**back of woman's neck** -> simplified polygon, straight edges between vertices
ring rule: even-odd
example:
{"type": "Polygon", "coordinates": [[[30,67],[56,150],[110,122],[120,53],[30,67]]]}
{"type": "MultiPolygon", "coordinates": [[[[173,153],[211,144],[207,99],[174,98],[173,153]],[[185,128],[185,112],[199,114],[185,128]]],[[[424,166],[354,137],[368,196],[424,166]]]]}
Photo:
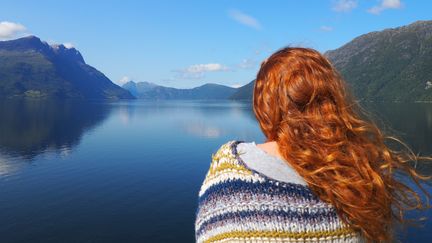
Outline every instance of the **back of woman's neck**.
{"type": "Polygon", "coordinates": [[[263,150],[269,154],[270,154],[279,158],[283,159],[283,156],[279,153],[278,146],[277,142],[275,141],[271,141],[260,144],[256,144],[257,146],[258,147],[263,150]]]}

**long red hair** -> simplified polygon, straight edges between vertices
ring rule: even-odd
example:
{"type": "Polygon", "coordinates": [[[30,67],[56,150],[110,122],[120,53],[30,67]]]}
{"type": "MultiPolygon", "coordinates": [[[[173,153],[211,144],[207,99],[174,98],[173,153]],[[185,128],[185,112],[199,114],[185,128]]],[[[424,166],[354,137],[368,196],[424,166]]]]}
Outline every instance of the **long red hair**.
{"type": "Polygon", "coordinates": [[[361,107],[356,101],[343,80],[330,61],[317,51],[309,48],[295,48],[287,47],[276,52],[263,62],[256,78],[253,97],[253,110],[261,128],[268,141],[277,141],[279,152],[305,180],[313,191],[324,201],[333,204],[342,220],[361,233],[370,241],[388,242],[392,240],[395,222],[408,222],[404,216],[405,210],[429,208],[429,200],[425,203],[414,190],[396,178],[395,171],[406,172],[429,199],[430,195],[419,182],[431,178],[417,173],[409,162],[432,160],[432,157],[417,156],[400,140],[392,136],[386,136],[373,121],[365,117],[361,107]],[[384,142],[388,140],[396,141],[404,145],[402,150],[392,150],[384,142]]]}

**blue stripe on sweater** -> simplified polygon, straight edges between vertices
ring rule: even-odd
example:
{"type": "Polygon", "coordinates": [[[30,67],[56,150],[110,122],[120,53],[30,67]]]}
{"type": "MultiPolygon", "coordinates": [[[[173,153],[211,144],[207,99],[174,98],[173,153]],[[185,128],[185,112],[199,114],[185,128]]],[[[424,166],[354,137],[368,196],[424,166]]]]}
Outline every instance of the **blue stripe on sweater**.
{"type": "Polygon", "coordinates": [[[337,220],[337,214],[334,209],[328,210],[320,210],[316,213],[305,210],[305,212],[288,210],[289,211],[279,210],[272,210],[267,209],[263,210],[252,210],[232,212],[217,215],[204,222],[197,231],[199,235],[209,226],[220,221],[226,222],[231,219],[236,219],[239,221],[246,222],[247,218],[255,217],[255,219],[251,222],[262,222],[266,218],[273,217],[277,217],[279,222],[283,219],[293,220],[298,221],[302,221],[305,223],[317,224],[330,222],[337,220]]]}
{"type": "Polygon", "coordinates": [[[283,195],[295,198],[300,198],[312,202],[319,202],[319,198],[307,187],[303,185],[293,183],[291,184],[287,184],[283,186],[274,184],[274,183],[267,180],[263,182],[251,182],[239,179],[230,179],[220,183],[211,185],[198,199],[198,203],[201,204],[207,200],[211,196],[217,197],[225,195],[232,193],[245,192],[249,192],[253,194],[283,195]]]}

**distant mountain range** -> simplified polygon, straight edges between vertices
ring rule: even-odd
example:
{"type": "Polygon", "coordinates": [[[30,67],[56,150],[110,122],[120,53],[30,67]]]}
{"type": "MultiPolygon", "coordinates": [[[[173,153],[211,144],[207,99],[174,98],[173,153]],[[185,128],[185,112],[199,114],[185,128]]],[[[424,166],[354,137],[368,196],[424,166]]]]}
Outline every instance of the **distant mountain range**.
{"type": "Polygon", "coordinates": [[[160,100],[161,99],[227,99],[231,97],[238,89],[234,88],[218,84],[208,83],[198,87],[187,89],[181,89],[169,87],[161,86],[153,83],[147,82],[138,82],[130,81],[125,84],[121,86],[127,90],[136,97],[142,99],[160,100]]]}
{"type": "MultiPolygon", "coordinates": [[[[432,21],[418,21],[409,25],[401,27],[382,30],[362,35],[354,39],[350,42],[337,49],[325,52],[324,55],[328,57],[347,82],[358,99],[372,101],[432,101],[432,21]]],[[[234,99],[244,99],[248,100],[252,99],[254,80],[244,86],[240,87],[236,93],[231,97],[234,99]]]]}
{"type": "MultiPolygon", "coordinates": [[[[219,99],[252,100],[254,81],[238,88],[234,88],[212,83],[189,89],[181,89],[163,86],[148,82],[137,82],[131,81],[120,87],[115,84],[99,71],[85,63],[81,54],[74,48],[67,48],[63,45],[50,45],[34,36],[31,36],[9,41],[0,41],[0,97],[46,97],[92,99],[130,99],[134,98],[158,100],[163,99],[219,99]]],[[[418,21],[410,25],[373,32],[359,36],[341,47],[324,53],[332,62],[348,83],[357,98],[362,100],[379,101],[432,101],[432,21],[418,21]]]]}
{"type": "Polygon", "coordinates": [[[134,97],[127,91],[116,85],[101,72],[86,63],[79,51],[74,48],[67,48],[63,45],[50,45],[34,36],[29,36],[23,38],[7,41],[0,41],[0,98],[18,97],[53,98],[106,99],[133,99],[134,97]]]}

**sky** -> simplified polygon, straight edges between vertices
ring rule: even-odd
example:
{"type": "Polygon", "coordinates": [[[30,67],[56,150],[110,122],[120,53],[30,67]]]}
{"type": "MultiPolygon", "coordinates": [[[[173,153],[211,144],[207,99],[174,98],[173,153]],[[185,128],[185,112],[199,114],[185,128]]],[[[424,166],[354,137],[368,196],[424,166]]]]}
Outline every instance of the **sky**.
{"type": "Polygon", "coordinates": [[[301,1],[287,0],[211,0],[190,1],[186,0],[131,1],[95,0],[60,1],[42,0],[38,1],[0,0],[0,40],[7,40],[29,35],[34,35],[51,44],[61,44],[78,49],[87,63],[101,71],[114,82],[120,85],[130,80],[150,82],[165,86],[180,88],[190,88],[209,83],[215,83],[235,87],[246,84],[254,79],[261,62],[273,52],[285,46],[299,46],[313,48],[321,52],[338,48],[360,35],[370,32],[406,25],[419,20],[432,20],[432,1],[422,0],[305,0],[301,1]]]}

